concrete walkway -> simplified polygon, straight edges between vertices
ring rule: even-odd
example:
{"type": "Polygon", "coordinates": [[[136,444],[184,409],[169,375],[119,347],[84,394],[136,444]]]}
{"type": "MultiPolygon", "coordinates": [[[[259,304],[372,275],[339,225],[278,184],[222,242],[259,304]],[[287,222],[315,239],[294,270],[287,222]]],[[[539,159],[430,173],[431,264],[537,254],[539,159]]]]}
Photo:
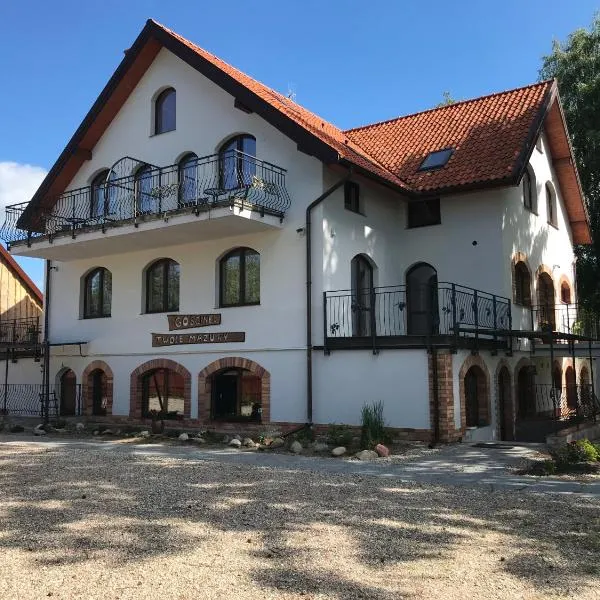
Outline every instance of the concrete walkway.
{"type": "Polygon", "coordinates": [[[227,447],[206,449],[195,446],[173,446],[165,444],[136,444],[90,439],[63,439],[52,436],[40,438],[24,434],[0,434],[0,444],[32,444],[44,447],[85,449],[92,448],[96,451],[127,453],[142,456],[168,456],[183,459],[210,461],[249,466],[274,468],[290,471],[298,470],[355,476],[370,476],[393,479],[400,482],[410,482],[452,486],[486,486],[492,490],[496,489],[545,493],[561,493],[600,496],[600,478],[587,482],[573,479],[521,476],[512,473],[511,468],[534,456],[537,449],[543,446],[534,444],[505,447],[479,447],[467,444],[462,444],[444,447],[437,451],[409,459],[381,459],[370,462],[361,462],[357,460],[263,452],[241,451],[227,447]]]}

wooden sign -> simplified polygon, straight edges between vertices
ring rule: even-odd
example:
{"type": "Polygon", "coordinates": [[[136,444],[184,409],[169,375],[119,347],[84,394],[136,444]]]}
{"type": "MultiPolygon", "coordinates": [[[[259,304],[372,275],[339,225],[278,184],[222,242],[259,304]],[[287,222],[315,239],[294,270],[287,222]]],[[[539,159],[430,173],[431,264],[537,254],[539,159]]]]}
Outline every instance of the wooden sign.
{"type": "Polygon", "coordinates": [[[205,344],[222,343],[245,342],[245,332],[215,332],[211,333],[196,333],[174,334],[162,334],[152,333],[152,347],[158,347],[191,344],[205,344]]]}
{"type": "Polygon", "coordinates": [[[179,330],[202,327],[217,325],[221,325],[221,314],[218,313],[214,314],[190,314],[178,315],[180,314],[167,315],[169,328],[169,331],[179,330]]]}

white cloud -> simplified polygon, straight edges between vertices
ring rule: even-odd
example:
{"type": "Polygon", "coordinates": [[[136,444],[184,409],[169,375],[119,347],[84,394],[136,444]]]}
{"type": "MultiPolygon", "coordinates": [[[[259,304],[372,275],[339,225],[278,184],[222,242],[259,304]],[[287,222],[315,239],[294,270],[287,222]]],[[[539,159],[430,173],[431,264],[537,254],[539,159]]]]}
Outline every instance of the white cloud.
{"type": "Polygon", "coordinates": [[[0,210],[3,216],[5,206],[30,200],[46,175],[47,171],[41,167],[13,162],[0,162],[0,210]]]}

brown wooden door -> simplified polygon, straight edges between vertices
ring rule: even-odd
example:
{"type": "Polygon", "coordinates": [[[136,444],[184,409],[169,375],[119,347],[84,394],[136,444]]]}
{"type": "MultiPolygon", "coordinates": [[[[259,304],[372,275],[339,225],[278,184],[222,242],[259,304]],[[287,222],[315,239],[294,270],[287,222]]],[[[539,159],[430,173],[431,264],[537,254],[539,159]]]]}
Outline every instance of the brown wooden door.
{"type": "Polygon", "coordinates": [[[60,414],[63,416],[76,415],[76,377],[74,372],[69,369],[63,373],[60,379],[60,414]]]}
{"type": "Polygon", "coordinates": [[[514,432],[510,375],[507,368],[503,367],[498,376],[498,395],[500,439],[510,441],[514,439],[514,432]]]}

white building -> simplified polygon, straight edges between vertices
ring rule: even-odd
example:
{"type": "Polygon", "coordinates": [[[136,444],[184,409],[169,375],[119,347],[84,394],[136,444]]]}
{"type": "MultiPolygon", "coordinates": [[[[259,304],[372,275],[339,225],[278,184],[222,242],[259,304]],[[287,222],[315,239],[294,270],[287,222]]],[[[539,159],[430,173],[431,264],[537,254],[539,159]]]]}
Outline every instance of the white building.
{"type": "Polygon", "coordinates": [[[453,440],[468,435],[477,439],[514,438],[533,416],[573,412],[591,381],[590,365],[564,343],[564,334],[585,333],[575,305],[573,244],[590,243],[587,218],[555,82],[549,81],[347,131],[339,129],[153,21],[149,20],[31,201],[8,209],[4,232],[13,254],[46,258],[49,373],[65,415],[82,410],[92,418],[139,421],[158,411],[181,420],[180,426],[290,428],[307,422],[359,424],[362,404],[382,400],[388,424],[406,438],[453,440]],[[558,394],[543,391],[564,386],[570,401],[561,408],[558,394]],[[552,351],[539,336],[542,325],[552,340],[552,351]]]}

